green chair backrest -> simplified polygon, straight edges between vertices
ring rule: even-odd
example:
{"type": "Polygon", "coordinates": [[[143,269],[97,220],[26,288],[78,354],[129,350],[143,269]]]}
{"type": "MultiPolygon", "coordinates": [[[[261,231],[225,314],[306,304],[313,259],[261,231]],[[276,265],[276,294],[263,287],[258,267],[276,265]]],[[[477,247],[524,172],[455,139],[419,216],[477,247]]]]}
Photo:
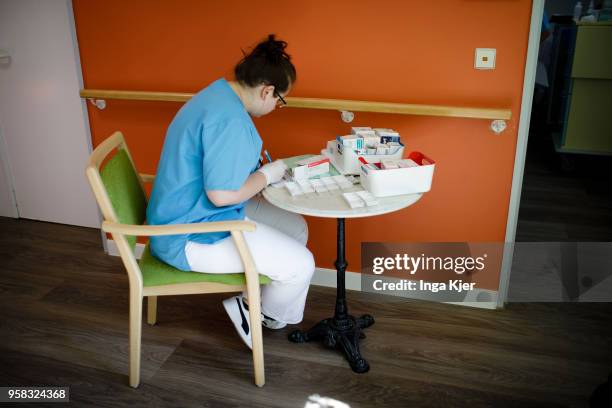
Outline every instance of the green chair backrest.
{"type": "MultiPolygon", "coordinates": [[[[100,171],[100,175],[111,203],[120,223],[140,225],[144,223],[146,216],[147,199],[141,185],[139,178],[125,149],[119,148],[116,153],[106,164],[100,171]]],[[[136,236],[126,236],[127,240],[133,250],[136,242],[136,236]]]]}

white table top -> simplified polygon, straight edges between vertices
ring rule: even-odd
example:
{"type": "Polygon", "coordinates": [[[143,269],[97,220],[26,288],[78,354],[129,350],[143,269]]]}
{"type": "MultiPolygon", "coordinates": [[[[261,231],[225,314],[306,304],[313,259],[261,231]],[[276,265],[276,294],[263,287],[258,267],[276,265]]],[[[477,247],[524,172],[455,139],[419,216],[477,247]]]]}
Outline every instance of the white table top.
{"type": "Polygon", "coordinates": [[[395,196],[377,198],[378,205],[370,207],[364,207],[352,209],[344,199],[341,193],[362,190],[362,186],[358,184],[352,188],[347,190],[337,190],[320,194],[314,193],[292,197],[289,193],[286,188],[278,188],[269,186],[263,190],[263,194],[264,198],[274,205],[285,210],[299,214],[319,217],[338,218],[354,218],[374,216],[392,212],[405,208],[413,204],[421,198],[422,194],[410,194],[395,196]]]}

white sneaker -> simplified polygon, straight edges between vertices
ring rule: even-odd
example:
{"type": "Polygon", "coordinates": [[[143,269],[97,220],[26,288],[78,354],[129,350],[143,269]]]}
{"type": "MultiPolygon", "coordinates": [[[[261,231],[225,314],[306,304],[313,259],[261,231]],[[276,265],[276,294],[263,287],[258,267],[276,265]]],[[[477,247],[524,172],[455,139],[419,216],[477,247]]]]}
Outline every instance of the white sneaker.
{"type": "Polygon", "coordinates": [[[287,326],[287,323],[273,319],[268,317],[262,313],[262,325],[267,328],[276,330],[281,329],[287,326]]]}
{"type": "MultiPolygon", "coordinates": [[[[265,315],[265,314],[261,313],[261,315],[262,325],[267,328],[270,329],[276,330],[281,329],[287,326],[287,323],[280,321],[274,319],[265,315]]],[[[245,298],[243,296],[242,300],[242,304],[244,308],[248,311],[248,305],[246,302],[245,298]]]]}
{"type": "Polygon", "coordinates": [[[252,338],[248,311],[244,306],[242,302],[241,296],[234,296],[223,301],[223,305],[235,328],[241,338],[248,347],[252,350],[252,338]]]}

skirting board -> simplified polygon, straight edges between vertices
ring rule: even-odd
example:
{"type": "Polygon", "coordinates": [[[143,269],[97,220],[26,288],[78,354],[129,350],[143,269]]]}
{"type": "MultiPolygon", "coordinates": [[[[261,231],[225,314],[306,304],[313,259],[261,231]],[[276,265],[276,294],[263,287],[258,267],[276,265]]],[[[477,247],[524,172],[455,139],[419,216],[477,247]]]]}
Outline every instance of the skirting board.
{"type": "MultiPolygon", "coordinates": [[[[475,289],[467,293],[464,301],[458,302],[443,302],[445,303],[488,309],[497,309],[497,291],[480,289],[475,289]],[[471,299],[475,299],[483,295],[492,301],[468,301],[471,299]]],[[[336,270],[325,268],[316,268],[310,284],[326,287],[336,287],[336,270]]],[[[361,291],[361,273],[347,271],[345,277],[345,286],[347,290],[361,291]]],[[[411,299],[425,300],[430,301],[440,301],[436,294],[432,292],[413,297],[411,299]]],[[[107,243],[108,254],[112,256],[119,256],[117,247],[113,240],[109,239],[107,243]]],[[[144,244],[137,243],[135,249],[135,256],[139,260],[144,250],[144,244]]]]}

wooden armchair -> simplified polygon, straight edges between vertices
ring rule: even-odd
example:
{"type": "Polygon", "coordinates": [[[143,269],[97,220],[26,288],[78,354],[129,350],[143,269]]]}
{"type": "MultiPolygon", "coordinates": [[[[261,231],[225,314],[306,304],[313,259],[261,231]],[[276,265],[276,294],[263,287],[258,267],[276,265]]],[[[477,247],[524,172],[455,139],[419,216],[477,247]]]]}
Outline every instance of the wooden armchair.
{"type": "Polygon", "coordinates": [[[244,291],[245,287],[250,301],[249,316],[251,322],[255,384],[260,387],[264,385],[265,379],[260,311],[260,285],[271,281],[267,277],[258,275],[254,262],[244,239],[243,231],[254,231],[256,227],[254,223],[246,221],[215,222],[150,226],[144,225],[147,201],[143,182],[154,182],[154,176],[137,173],[123,136],[120,132],[115,132],[92,152],[86,170],[86,174],[104,218],[102,230],[112,235],[128,275],[130,292],[129,333],[129,385],[136,388],[140,381],[140,362],[142,311],[143,296],[148,298],[147,322],[152,325],[156,323],[157,296],[244,291]],[[211,274],[181,271],[153,257],[147,245],[139,262],[135,259],[134,250],[137,236],[152,236],[212,232],[229,231],[245,267],[244,273],[232,274],[211,274]]]}

